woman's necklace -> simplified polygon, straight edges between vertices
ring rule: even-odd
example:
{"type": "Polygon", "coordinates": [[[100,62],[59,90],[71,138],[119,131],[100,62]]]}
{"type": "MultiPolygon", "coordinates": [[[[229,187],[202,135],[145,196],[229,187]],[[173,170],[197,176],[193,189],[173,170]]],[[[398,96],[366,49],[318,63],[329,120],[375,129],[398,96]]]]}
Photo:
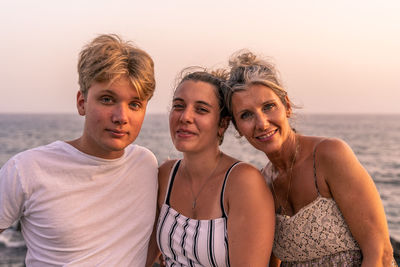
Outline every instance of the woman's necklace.
{"type": "Polygon", "coordinates": [[[192,182],[193,180],[191,176],[187,170],[186,165],[185,163],[183,166],[183,168],[185,172],[185,176],[186,176],[190,179],[191,183],[191,185],[190,187],[193,199],[192,206],[192,210],[196,208],[197,200],[197,199],[207,183],[214,174],[218,167],[222,157],[223,152],[219,152],[218,159],[216,165],[211,173],[207,178],[195,196],[192,185],[194,184],[192,182]]]}
{"type": "Polygon", "coordinates": [[[271,182],[273,194],[275,195],[275,199],[276,199],[279,205],[278,210],[277,208],[277,213],[280,214],[288,216],[287,214],[288,214],[284,206],[288,204],[289,194],[290,194],[292,178],[293,174],[293,168],[295,163],[299,148],[299,142],[297,137],[296,135],[295,141],[296,145],[295,146],[295,150],[293,158],[291,162],[291,164],[288,171],[287,172],[289,177],[289,181],[288,186],[286,198],[284,205],[281,204],[277,196],[274,186],[273,176],[271,173],[271,182]],[[280,212],[283,210],[283,213],[280,212]]]}

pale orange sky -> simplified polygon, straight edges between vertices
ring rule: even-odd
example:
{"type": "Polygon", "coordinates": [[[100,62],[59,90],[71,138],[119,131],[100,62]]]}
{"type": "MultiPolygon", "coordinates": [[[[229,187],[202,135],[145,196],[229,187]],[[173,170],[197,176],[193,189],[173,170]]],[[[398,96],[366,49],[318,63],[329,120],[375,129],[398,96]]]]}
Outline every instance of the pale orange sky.
{"type": "Polygon", "coordinates": [[[209,67],[224,66],[232,53],[242,48],[247,48],[259,54],[272,58],[293,101],[304,108],[300,112],[315,113],[400,113],[400,1],[396,0],[280,1],[192,1],[188,0],[148,1],[93,1],[61,1],[13,1],[1,0],[0,5],[0,60],[1,100],[0,113],[75,112],[75,96],[78,89],[76,65],[78,54],[83,45],[100,33],[116,33],[132,41],[151,55],[155,61],[157,84],[156,92],[148,107],[148,113],[167,113],[169,106],[175,78],[182,68],[193,65],[209,67]]]}

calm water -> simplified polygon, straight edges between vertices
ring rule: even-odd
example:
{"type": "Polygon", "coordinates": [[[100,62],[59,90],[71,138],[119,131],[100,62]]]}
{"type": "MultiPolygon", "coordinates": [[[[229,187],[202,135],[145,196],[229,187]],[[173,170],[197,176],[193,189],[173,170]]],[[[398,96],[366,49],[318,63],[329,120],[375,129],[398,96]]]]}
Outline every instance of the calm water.
{"type": "MultiPolygon", "coordinates": [[[[372,176],[377,186],[383,202],[389,225],[391,236],[400,241],[400,115],[298,115],[292,125],[301,133],[311,135],[336,136],[343,139],[351,146],[361,162],[372,176]]],[[[83,119],[77,115],[73,114],[20,115],[0,114],[0,167],[4,164],[9,158],[21,151],[58,140],[69,140],[79,137],[82,131],[83,119]]],[[[180,156],[173,146],[169,137],[168,120],[166,115],[148,115],[136,143],[150,148],[156,155],[160,163],[168,158],[175,158],[180,156]]],[[[234,129],[230,126],[222,146],[223,151],[245,161],[249,162],[261,168],[265,165],[267,159],[264,154],[255,150],[243,139],[236,138],[234,129]]],[[[0,236],[0,252],[3,244],[7,246],[19,246],[24,243],[15,231],[8,231],[0,236]]]]}

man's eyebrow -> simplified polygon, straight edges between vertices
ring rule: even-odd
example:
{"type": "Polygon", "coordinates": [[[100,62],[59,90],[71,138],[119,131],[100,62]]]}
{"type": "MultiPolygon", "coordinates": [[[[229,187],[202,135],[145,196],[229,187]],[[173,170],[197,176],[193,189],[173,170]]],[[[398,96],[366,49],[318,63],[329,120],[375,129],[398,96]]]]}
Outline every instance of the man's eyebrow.
{"type": "Polygon", "coordinates": [[[107,93],[112,95],[116,95],[117,94],[113,91],[109,89],[104,89],[99,92],[103,93],[107,93]]]}
{"type": "MultiPolygon", "coordinates": [[[[109,89],[104,89],[100,92],[105,93],[107,93],[114,96],[118,95],[113,91],[114,90],[109,89]]],[[[135,100],[139,100],[141,101],[143,100],[139,98],[141,97],[136,96],[131,99],[135,100]]]]}

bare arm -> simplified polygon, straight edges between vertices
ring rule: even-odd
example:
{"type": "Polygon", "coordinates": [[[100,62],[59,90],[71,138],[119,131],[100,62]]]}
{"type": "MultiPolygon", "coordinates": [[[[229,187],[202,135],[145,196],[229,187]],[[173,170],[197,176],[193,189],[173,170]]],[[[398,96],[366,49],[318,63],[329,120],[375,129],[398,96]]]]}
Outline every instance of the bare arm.
{"type": "Polygon", "coordinates": [[[322,174],[329,187],[332,195],[339,207],[350,229],[352,234],[360,246],[363,256],[362,266],[390,266],[393,254],[393,252],[390,242],[386,218],[379,194],[372,179],[357,159],[350,147],[343,141],[336,139],[328,139],[320,144],[317,151],[317,176],[322,174]]]}
{"type": "Polygon", "coordinates": [[[229,178],[226,190],[226,198],[228,202],[228,225],[227,227],[228,231],[229,253],[231,266],[250,266],[255,267],[260,266],[267,267],[271,253],[273,240],[275,221],[274,207],[272,195],[266,183],[258,170],[247,164],[239,164],[232,172],[229,178]]]}

